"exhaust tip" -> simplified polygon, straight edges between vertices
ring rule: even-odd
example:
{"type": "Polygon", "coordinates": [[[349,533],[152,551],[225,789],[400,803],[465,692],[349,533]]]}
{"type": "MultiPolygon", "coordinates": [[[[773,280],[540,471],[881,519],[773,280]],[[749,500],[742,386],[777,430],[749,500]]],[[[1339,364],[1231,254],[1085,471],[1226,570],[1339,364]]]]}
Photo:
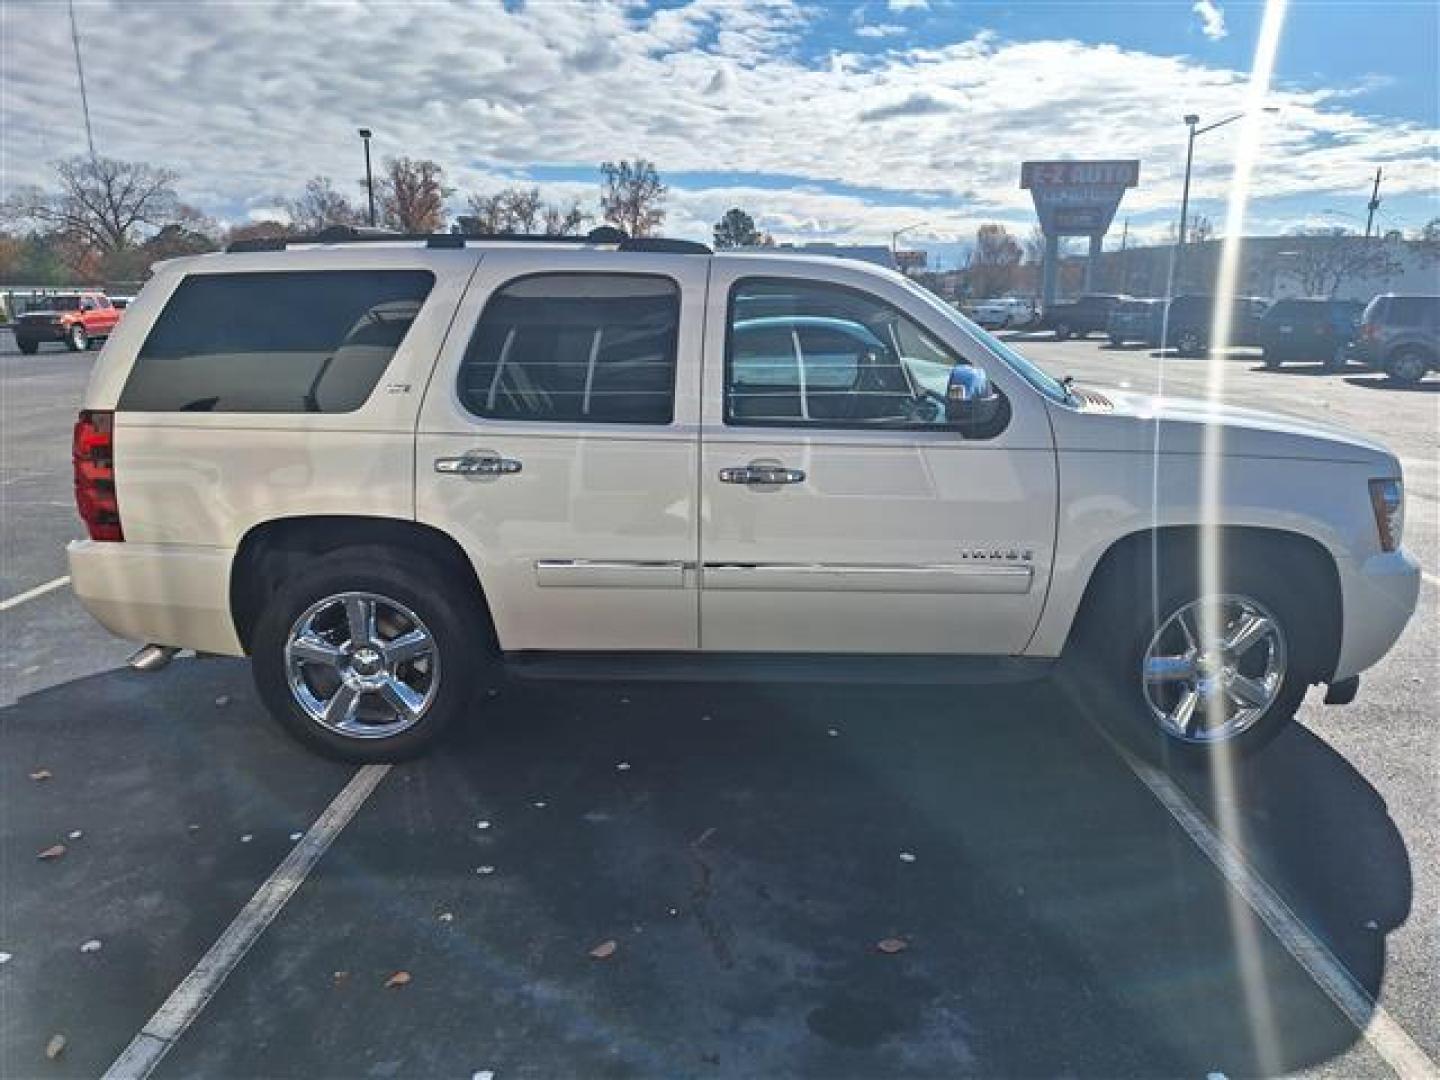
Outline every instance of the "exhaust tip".
{"type": "Polygon", "coordinates": [[[180,650],[178,647],[165,646],[153,644],[146,644],[128,658],[127,663],[129,667],[135,670],[145,672],[156,672],[166,667],[180,650]]]}

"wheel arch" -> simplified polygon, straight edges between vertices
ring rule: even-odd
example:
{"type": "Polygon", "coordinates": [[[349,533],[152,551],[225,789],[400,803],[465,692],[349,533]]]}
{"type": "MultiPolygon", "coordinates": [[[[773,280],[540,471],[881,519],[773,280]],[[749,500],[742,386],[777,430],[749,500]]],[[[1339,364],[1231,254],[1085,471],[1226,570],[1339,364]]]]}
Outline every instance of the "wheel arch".
{"type": "Polygon", "coordinates": [[[474,564],[455,539],[439,529],[414,521],[382,517],[328,515],[279,518],[253,526],[241,539],[233,561],[230,583],[230,604],[237,634],[248,655],[256,623],[268,600],[280,584],[296,572],[304,562],[349,547],[379,547],[405,551],[434,565],[439,571],[454,573],[458,587],[469,592],[475,601],[475,610],[490,650],[498,654],[498,640],[485,593],[474,564]]]}
{"type": "MultiPolygon", "coordinates": [[[[1316,539],[1290,530],[1251,526],[1224,526],[1217,529],[1222,547],[1222,563],[1261,551],[1282,556],[1294,572],[1295,588],[1302,590],[1317,604],[1316,618],[1319,629],[1319,655],[1315,657],[1312,681],[1327,681],[1338,664],[1343,628],[1342,592],[1338,568],[1331,553],[1316,539]]],[[[1069,655],[1089,624],[1103,617],[1106,601],[1115,597],[1127,574],[1150,576],[1152,552],[1162,560],[1198,559],[1204,530],[1196,525],[1177,525],[1134,531],[1115,540],[1102,554],[1089,578],[1066,639],[1064,650],[1069,655]]]]}

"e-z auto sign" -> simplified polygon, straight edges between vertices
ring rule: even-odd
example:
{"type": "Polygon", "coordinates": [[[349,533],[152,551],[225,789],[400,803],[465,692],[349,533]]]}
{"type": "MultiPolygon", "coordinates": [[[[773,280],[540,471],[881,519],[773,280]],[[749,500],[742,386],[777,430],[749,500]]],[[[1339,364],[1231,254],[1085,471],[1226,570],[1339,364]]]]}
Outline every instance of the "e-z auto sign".
{"type": "Polygon", "coordinates": [[[1103,234],[1109,226],[1125,190],[1138,185],[1140,162],[1135,160],[1095,161],[1032,161],[1022,163],[1021,188],[1030,190],[1044,232],[1048,235],[1087,235],[1103,234]]]}

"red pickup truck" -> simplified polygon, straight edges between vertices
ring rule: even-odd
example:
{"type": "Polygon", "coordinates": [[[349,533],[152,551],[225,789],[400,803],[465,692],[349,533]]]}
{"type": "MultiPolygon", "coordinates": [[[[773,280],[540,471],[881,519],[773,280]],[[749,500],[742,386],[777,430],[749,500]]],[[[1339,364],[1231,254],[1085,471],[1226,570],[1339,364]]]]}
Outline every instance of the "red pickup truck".
{"type": "Polygon", "coordinates": [[[96,291],[56,294],[39,298],[16,320],[13,331],[21,353],[34,354],[43,341],[63,342],[71,351],[83,351],[94,341],[108,337],[119,320],[122,313],[106,295],[96,291]]]}

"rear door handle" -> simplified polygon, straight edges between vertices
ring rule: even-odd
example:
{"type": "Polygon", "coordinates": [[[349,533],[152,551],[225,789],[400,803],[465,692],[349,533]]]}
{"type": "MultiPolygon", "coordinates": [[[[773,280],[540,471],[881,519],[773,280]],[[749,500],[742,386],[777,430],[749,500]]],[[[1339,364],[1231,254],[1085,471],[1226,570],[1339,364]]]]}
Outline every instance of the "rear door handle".
{"type": "Polygon", "coordinates": [[[720,469],[719,476],[720,482],[750,485],[764,485],[797,484],[805,481],[806,475],[804,471],[777,466],[763,465],[751,465],[747,466],[720,469]]]}
{"type": "Polygon", "coordinates": [[[463,456],[437,458],[434,463],[434,468],[437,473],[466,476],[495,476],[515,474],[522,471],[521,461],[487,454],[468,454],[463,456]]]}

